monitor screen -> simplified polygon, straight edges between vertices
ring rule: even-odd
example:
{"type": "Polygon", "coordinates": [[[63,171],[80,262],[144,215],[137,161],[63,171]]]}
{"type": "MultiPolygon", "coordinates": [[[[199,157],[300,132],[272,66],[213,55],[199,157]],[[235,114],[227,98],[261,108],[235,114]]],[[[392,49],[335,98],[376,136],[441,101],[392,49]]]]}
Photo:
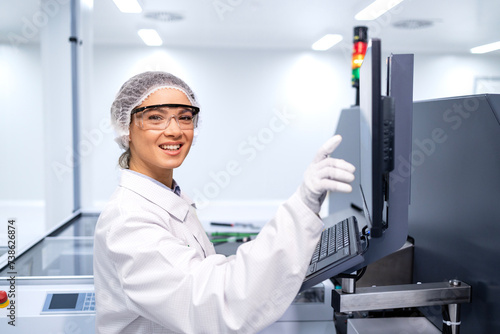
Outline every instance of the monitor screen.
{"type": "Polygon", "coordinates": [[[63,294],[53,294],[52,297],[49,307],[49,310],[56,309],[69,309],[74,310],[76,306],[79,294],[77,293],[65,293],[63,294]]]}

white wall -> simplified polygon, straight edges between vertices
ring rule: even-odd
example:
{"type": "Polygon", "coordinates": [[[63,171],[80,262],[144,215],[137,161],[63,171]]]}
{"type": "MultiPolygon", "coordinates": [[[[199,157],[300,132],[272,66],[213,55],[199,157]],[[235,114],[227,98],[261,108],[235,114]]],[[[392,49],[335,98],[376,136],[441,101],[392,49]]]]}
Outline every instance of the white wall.
{"type": "MultiPolygon", "coordinates": [[[[443,54],[437,55],[415,55],[414,92],[414,100],[422,100],[446,97],[474,94],[474,84],[477,77],[486,78],[500,77],[500,55],[498,52],[494,54],[472,55],[447,55],[443,54]]],[[[500,91],[490,91],[490,93],[500,93],[500,91]]]]}
{"type": "Polygon", "coordinates": [[[14,47],[7,44],[0,44],[0,99],[1,103],[0,146],[2,161],[0,165],[0,175],[3,175],[0,190],[0,201],[22,201],[42,200],[44,195],[43,180],[44,167],[43,160],[43,128],[41,124],[43,120],[42,107],[42,91],[40,49],[36,46],[14,47]]]}
{"type": "MultiPolygon", "coordinates": [[[[148,70],[167,70],[183,78],[195,91],[202,106],[202,123],[198,140],[184,164],[174,174],[182,189],[199,203],[199,214],[202,219],[266,220],[278,203],[290,196],[301,182],[303,172],[319,147],[334,131],[340,110],[354,103],[354,91],[350,86],[350,61],[340,52],[319,53],[315,52],[238,50],[210,50],[114,47],[95,46],[93,107],[91,113],[92,124],[85,131],[95,133],[94,149],[87,159],[83,177],[84,191],[83,206],[99,210],[115,188],[118,178],[117,158],[121,152],[112,140],[113,134],[108,124],[109,107],[118,89],[124,81],[134,74],[148,70]],[[289,116],[285,123],[276,115],[277,111],[289,116]]],[[[499,56],[483,56],[415,55],[415,100],[449,96],[473,94],[474,76],[500,75],[499,56]]]]}
{"type": "MultiPolygon", "coordinates": [[[[113,132],[109,125],[109,107],[120,85],[133,74],[146,70],[158,69],[171,71],[186,80],[196,92],[202,106],[203,122],[198,140],[185,163],[175,174],[184,191],[201,201],[200,219],[264,219],[270,217],[277,203],[287,198],[300,183],[303,171],[322,142],[333,132],[340,110],[354,102],[354,93],[350,85],[349,60],[340,53],[331,52],[325,53],[283,51],[166,49],[162,48],[127,48],[95,46],[93,61],[91,107],[82,110],[82,145],[87,149],[82,152],[82,206],[86,209],[100,210],[115,188],[118,180],[117,158],[121,152],[113,140],[113,132]],[[281,123],[275,114],[276,110],[293,115],[288,124],[281,123]],[[234,175],[224,178],[229,163],[234,175]],[[260,137],[257,143],[261,149],[252,148],[252,140],[260,137]],[[203,208],[206,199],[210,200],[211,206],[203,208]]],[[[0,220],[18,216],[18,212],[43,211],[45,199],[44,188],[44,150],[42,70],[39,46],[22,46],[15,50],[10,45],[0,45],[0,96],[2,104],[0,128],[1,152],[0,220]],[[19,113],[14,113],[21,104],[25,122],[19,123],[19,113]]],[[[496,55],[417,55],[415,57],[415,100],[461,95],[474,94],[474,77],[500,77],[500,57],[496,55]]],[[[23,219],[33,229],[42,224],[37,220],[23,219]]]]}
{"type": "Polygon", "coordinates": [[[0,44],[0,113],[1,117],[0,126],[0,155],[1,159],[0,168],[0,245],[7,245],[7,219],[15,219],[19,230],[17,247],[27,243],[45,230],[45,192],[44,173],[45,169],[44,152],[44,139],[42,95],[42,72],[40,48],[35,45],[14,46],[10,44],[0,44]]]}

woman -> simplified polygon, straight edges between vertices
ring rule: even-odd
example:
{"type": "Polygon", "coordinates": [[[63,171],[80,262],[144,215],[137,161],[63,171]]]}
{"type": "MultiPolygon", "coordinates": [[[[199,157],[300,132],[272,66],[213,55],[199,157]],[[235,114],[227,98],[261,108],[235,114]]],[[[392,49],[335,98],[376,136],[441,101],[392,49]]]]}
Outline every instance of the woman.
{"type": "Polygon", "coordinates": [[[162,72],[147,72],[132,77],[122,86],[111,108],[112,120],[118,135],[117,142],[126,151],[120,158],[120,164],[123,169],[119,186],[100,216],[96,228],[94,250],[94,275],[96,299],[96,333],[255,333],[279,319],[297,294],[323,227],[318,213],[326,191],[350,192],[354,167],[347,162],[327,157],[341,141],[339,136],[332,137],[322,148],[315,161],[306,171],[304,182],[290,199],[280,206],[274,218],[264,226],[256,239],[239,246],[236,256],[217,255],[196,215],[194,203],[182,193],[173,178],[173,169],[180,166],[189,152],[195,132],[199,110],[195,96],[189,87],[181,80],[170,74],[162,72]]]}

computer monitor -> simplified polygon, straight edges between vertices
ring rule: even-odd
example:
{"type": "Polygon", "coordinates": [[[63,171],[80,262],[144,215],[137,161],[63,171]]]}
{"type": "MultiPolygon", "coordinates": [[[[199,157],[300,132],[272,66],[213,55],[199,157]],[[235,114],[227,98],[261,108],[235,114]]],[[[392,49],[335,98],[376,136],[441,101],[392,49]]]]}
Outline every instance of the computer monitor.
{"type": "Polygon", "coordinates": [[[400,248],[407,239],[408,223],[408,209],[410,198],[411,158],[412,146],[413,84],[413,54],[391,55],[387,60],[387,90],[384,96],[382,90],[382,70],[381,43],[380,39],[371,39],[360,71],[360,125],[359,132],[360,146],[360,190],[362,198],[363,210],[367,226],[365,230],[370,238],[370,246],[365,255],[365,265],[393,252],[400,248]]]}
{"type": "MultiPolygon", "coordinates": [[[[381,74],[381,41],[373,38],[369,43],[363,63],[360,70],[360,187],[364,212],[368,223],[371,237],[380,237],[385,229],[385,222],[383,218],[385,183],[389,170],[385,169],[384,159],[392,159],[393,150],[389,145],[384,149],[384,143],[390,143],[391,129],[384,129],[384,124],[393,124],[393,120],[389,118],[385,119],[381,90],[382,81],[381,74]]],[[[393,104],[389,102],[386,106],[386,114],[393,114],[393,104]]]]}
{"type": "MultiPolygon", "coordinates": [[[[391,55],[388,60],[388,75],[387,96],[382,96],[381,61],[381,49],[380,40],[373,40],[368,48],[367,56],[361,67],[360,92],[363,99],[363,116],[358,107],[342,110],[336,131],[346,139],[332,155],[337,158],[342,158],[352,162],[358,167],[353,186],[361,189],[350,194],[339,194],[336,198],[346,195],[353,200],[350,206],[341,208],[338,212],[330,211],[330,215],[322,220],[327,228],[351,216],[356,216],[358,230],[366,232],[366,242],[354,252],[349,252],[349,257],[341,257],[339,262],[330,262],[316,271],[318,263],[311,263],[302,286],[301,291],[329,278],[345,273],[351,273],[401,248],[407,239],[408,229],[408,212],[410,188],[410,180],[405,168],[410,160],[411,148],[413,73],[413,55],[391,55]],[[356,209],[360,205],[353,205],[361,202],[360,197],[364,197],[365,207],[365,217],[356,209]],[[361,154],[362,164],[357,161],[357,157],[351,160],[355,151],[357,156],[361,150],[366,151],[361,154]],[[360,172],[367,175],[360,177],[360,172]],[[360,195],[362,189],[364,196],[360,195]]],[[[329,237],[322,239],[321,245],[331,244],[329,237]]],[[[354,229],[353,233],[357,236],[359,232],[354,229]]],[[[332,193],[329,200],[336,195],[332,193]]]]}

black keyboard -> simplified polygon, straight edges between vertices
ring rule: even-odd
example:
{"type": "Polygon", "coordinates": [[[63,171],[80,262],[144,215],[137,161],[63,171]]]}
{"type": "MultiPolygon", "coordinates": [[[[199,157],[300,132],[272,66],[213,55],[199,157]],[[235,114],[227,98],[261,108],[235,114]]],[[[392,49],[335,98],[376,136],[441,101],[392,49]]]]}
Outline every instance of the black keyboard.
{"type": "Polygon", "coordinates": [[[306,275],[309,275],[335,262],[341,261],[351,255],[352,251],[351,242],[352,238],[350,230],[352,230],[352,224],[356,223],[354,217],[352,217],[339,222],[323,231],[321,235],[321,238],[317,245],[312,257],[310,265],[306,275]]]}

